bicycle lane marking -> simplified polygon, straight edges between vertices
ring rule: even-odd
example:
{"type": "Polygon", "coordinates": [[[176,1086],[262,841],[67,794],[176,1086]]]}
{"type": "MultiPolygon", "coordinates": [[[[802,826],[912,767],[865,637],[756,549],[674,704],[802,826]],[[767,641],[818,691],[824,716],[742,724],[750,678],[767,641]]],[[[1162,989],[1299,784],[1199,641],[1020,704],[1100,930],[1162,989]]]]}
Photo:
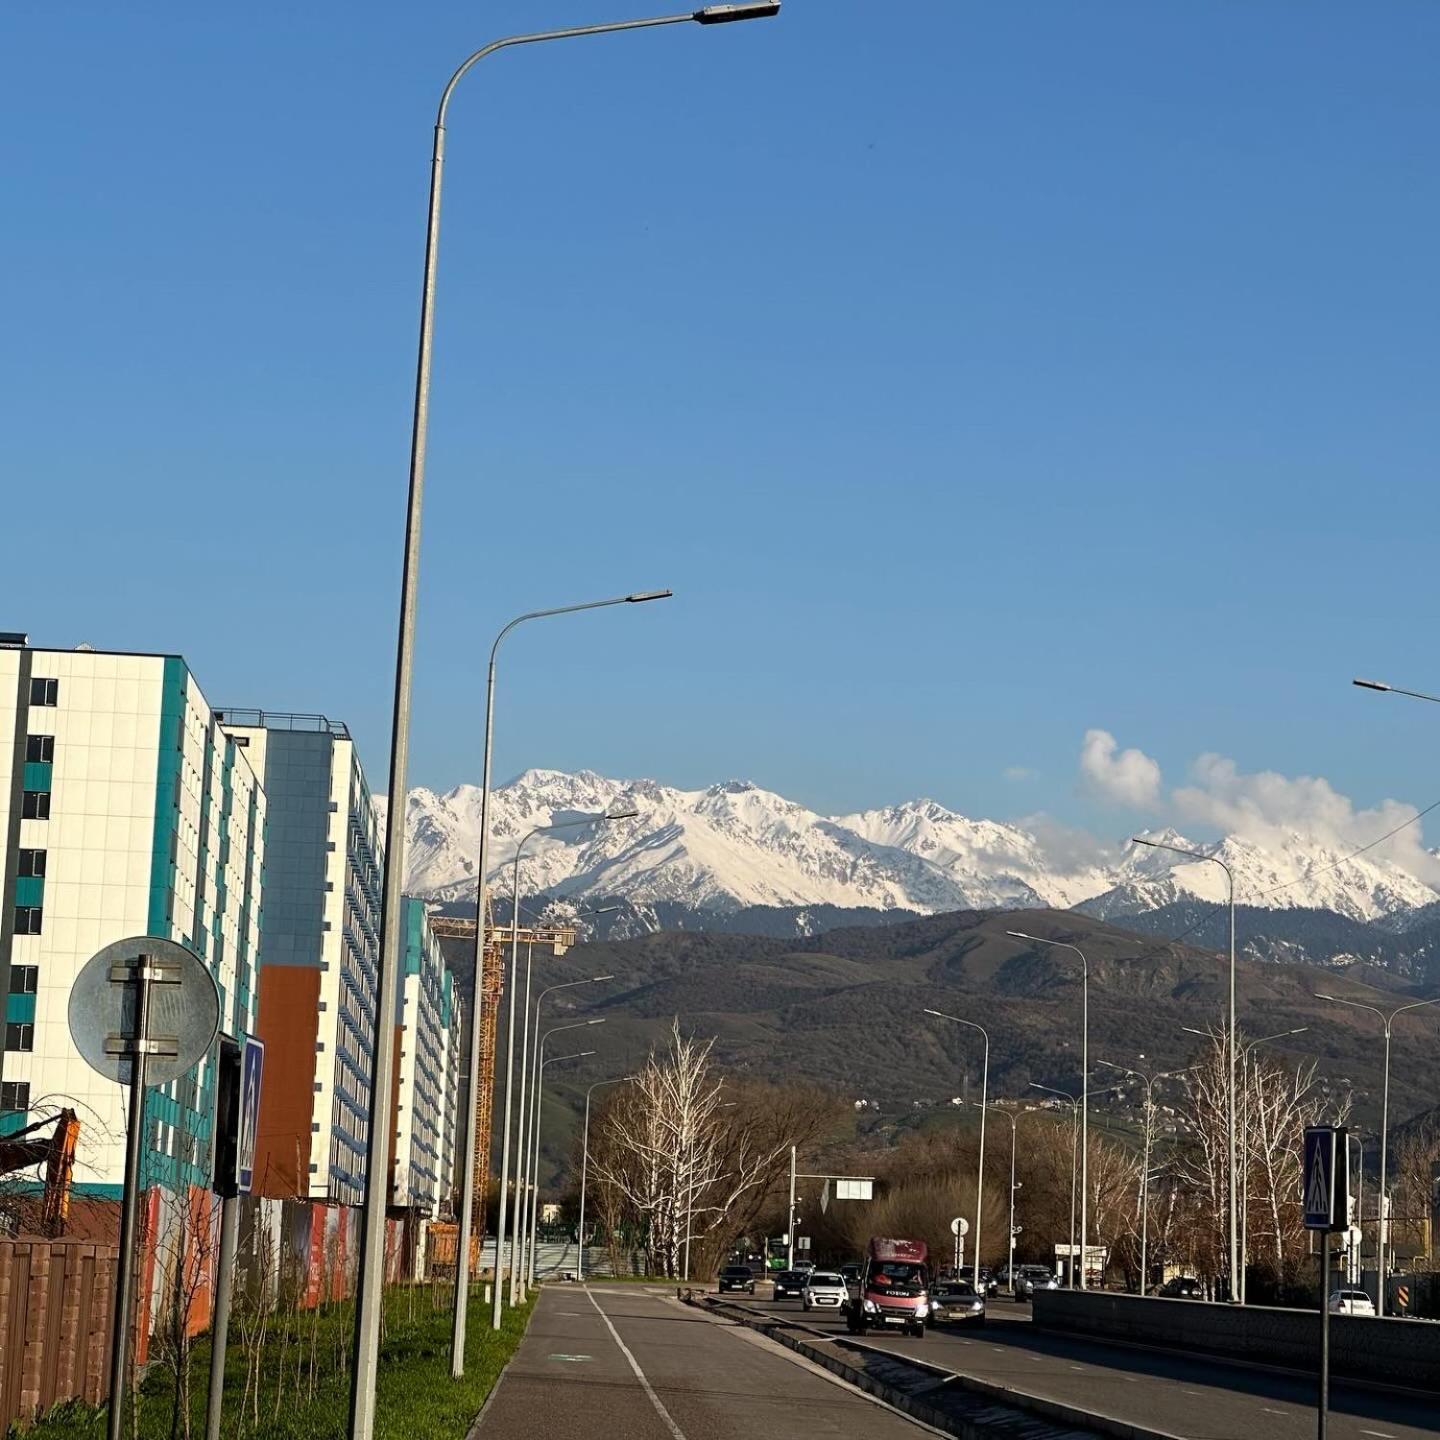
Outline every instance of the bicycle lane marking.
{"type": "Polygon", "coordinates": [[[605,1324],[612,1338],[626,1360],[639,1383],[651,1402],[658,1416],[668,1429],[674,1440],[687,1440],[685,1435],[663,1404],[630,1350],[621,1338],[609,1317],[603,1310],[594,1296],[587,1287],[586,1296],[605,1324]]]}

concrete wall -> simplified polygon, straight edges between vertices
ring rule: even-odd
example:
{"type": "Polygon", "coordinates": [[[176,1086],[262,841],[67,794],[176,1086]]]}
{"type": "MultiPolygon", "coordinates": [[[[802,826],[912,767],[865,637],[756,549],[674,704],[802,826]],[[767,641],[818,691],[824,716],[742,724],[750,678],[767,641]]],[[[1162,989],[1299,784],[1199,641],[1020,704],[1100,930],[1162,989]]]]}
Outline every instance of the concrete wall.
{"type": "MultiPolygon", "coordinates": [[[[1033,1321],[1042,1328],[1159,1348],[1196,1352],[1309,1372],[1318,1368],[1320,1317],[1317,1312],[1253,1306],[1242,1307],[1094,1291],[1058,1291],[1037,1291],[1033,1299],[1033,1321]]],[[[1335,1377],[1399,1385],[1440,1392],[1440,1323],[1331,1315],[1331,1367],[1335,1377]]]]}

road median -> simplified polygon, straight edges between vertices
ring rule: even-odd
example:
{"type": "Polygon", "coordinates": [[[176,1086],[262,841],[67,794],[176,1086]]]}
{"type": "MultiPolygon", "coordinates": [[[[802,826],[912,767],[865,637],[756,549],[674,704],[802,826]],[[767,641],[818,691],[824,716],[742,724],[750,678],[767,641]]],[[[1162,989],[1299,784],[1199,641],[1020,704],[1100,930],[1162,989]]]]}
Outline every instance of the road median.
{"type": "Polygon", "coordinates": [[[827,1334],[801,1323],[759,1314],[731,1301],[690,1295],[686,1300],[712,1315],[757,1331],[852,1385],[921,1422],[963,1440],[1095,1440],[1180,1440],[1174,1435],[967,1376],[909,1355],[902,1355],[844,1336],[827,1334]]]}

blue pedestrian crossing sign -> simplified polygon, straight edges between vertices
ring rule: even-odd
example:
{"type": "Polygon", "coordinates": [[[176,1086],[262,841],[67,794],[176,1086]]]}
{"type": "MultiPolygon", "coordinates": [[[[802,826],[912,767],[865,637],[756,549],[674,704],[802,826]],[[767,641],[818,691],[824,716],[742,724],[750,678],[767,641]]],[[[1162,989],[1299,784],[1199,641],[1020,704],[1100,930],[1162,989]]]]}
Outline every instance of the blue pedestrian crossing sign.
{"type": "Polygon", "coordinates": [[[1343,1127],[1315,1126],[1305,1129],[1302,1180],[1302,1201],[1305,1228],[1321,1231],[1343,1231],[1349,1223],[1349,1185],[1346,1131],[1343,1127]]]}
{"type": "Polygon", "coordinates": [[[264,1043],[255,1037],[246,1036],[242,1053],[237,1146],[237,1187],[240,1193],[248,1194],[252,1188],[254,1178],[256,1147],[264,1057],[264,1043]]]}

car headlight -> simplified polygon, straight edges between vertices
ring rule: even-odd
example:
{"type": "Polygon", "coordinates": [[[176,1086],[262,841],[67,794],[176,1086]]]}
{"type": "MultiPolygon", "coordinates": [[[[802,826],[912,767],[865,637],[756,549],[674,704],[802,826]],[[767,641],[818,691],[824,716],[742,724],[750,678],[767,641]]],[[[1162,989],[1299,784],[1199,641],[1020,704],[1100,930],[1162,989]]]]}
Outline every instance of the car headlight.
{"type": "Polygon", "coordinates": [[[918,1318],[923,1318],[930,1312],[930,1307],[926,1301],[921,1300],[916,1308],[916,1314],[918,1318]]]}
{"type": "Polygon", "coordinates": [[[978,1313],[982,1312],[984,1307],[982,1302],[978,1300],[972,1302],[970,1309],[974,1313],[978,1313]]]}
{"type": "Polygon", "coordinates": [[[866,1298],[863,1303],[864,1310],[868,1313],[878,1313],[878,1306],[873,1300],[866,1298]]]}

